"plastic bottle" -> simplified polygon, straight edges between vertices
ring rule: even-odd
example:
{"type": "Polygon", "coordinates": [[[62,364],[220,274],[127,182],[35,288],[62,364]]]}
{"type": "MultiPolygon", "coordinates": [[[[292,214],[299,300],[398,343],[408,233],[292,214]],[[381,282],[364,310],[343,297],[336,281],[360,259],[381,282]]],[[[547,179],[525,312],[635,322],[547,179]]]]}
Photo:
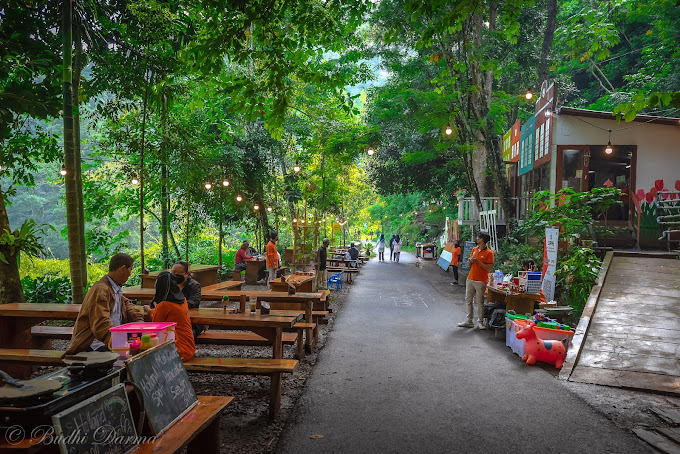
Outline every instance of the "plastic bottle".
{"type": "Polygon", "coordinates": [[[139,353],[140,351],[141,343],[139,339],[135,339],[130,343],[129,344],[129,356],[131,357],[139,353]]]}
{"type": "Polygon", "coordinates": [[[148,336],[150,336],[150,339],[151,347],[155,347],[159,345],[159,339],[157,333],[152,333],[148,336]]]}
{"type": "Polygon", "coordinates": [[[148,349],[152,347],[151,343],[151,339],[150,335],[146,334],[143,334],[141,338],[141,342],[140,351],[143,351],[148,349]]]}

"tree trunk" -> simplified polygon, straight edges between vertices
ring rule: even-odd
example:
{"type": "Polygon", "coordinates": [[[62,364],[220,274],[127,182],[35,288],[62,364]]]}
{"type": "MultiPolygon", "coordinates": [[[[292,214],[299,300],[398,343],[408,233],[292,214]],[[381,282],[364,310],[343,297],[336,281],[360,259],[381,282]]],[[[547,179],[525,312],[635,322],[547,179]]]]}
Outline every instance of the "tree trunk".
{"type": "Polygon", "coordinates": [[[162,246],[162,252],[164,259],[164,268],[168,269],[169,265],[168,225],[169,209],[169,199],[167,185],[168,181],[167,152],[167,98],[165,93],[163,93],[161,103],[162,114],[161,123],[161,158],[162,162],[161,167],[161,224],[162,246]]]}
{"type": "Polygon", "coordinates": [[[83,269],[85,259],[81,254],[81,228],[79,224],[78,183],[80,173],[75,156],[74,139],[73,133],[74,129],[72,95],[72,0],[63,0],[62,9],[63,67],[63,97],[64,107],[63,111],[64,129],[64,159],[66,171],[65,180],[66,210],[70,268],[72,287],[72,296],[74,304],[82,304],[84,293],[83,269]]]}
{"type": "Polygon", "coordinates": [[[139,221],[140,227],[140,265],[143,274],[145,271],[144,234],[145,229],[144,224],[144,162],[145,140],[146,125],[147,113],[148,97],[150,82],[150,74],[148,70],[144,72],[146,80],[145,93],[143,101],[142,128],[140,155],[140,173],[139,177],[140,187],[140,193],[139,197],[140,201],[140,217],[139,221]]]}
{"type": "MultiPolygon", "coordinates": [[[[19,269],[16,255],[11,255],[8,247],[0,244],[0,251],[5,257],[7,264],[0,260],[0,276],[3,276],[0,280],[0,304],[13,303],[19,302],[20,303],[25,302],[22,286],[21,286],[19,269]]],[[[0,234],[11,231],[8,217],[1,188],[0,189],[0,234]]]]}
{"type": "Polygon", "coordinates": [[[544,37],[541,52],[540,62],[539,63],[538,79],[539,84],[548,79],[549,74],[550,54],[554,38],[556,23],[556,19],[558,8],[557,0],[547,0],[547,13],[546,26],[544,32],[544,37]]]}
{"type": "Polygon", "coordinates": [[[74,67],[72,78],[72,85],[74,120],[74,145],[76,165],[77,172],[75,172],[79,221],[81,255],[85,263],[82,267],[83,276],[82,277],[84,283],[87,283],[87,260],[84,209],[84,204],[82,182],[81,140],[81,133],[79,107],[79,88],[82,69],[82,42],[80,30],[80,23],[78,23],[74,29],[75,56],[74,67]]]}

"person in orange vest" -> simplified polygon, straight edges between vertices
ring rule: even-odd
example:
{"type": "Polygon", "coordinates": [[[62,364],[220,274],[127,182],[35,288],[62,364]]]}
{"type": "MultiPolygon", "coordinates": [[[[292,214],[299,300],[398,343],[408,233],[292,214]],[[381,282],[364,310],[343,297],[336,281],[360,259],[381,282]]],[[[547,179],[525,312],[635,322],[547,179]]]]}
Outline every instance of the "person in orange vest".
{"type": "Polygon", "coordinates": [[[450,284],[455,285],[459,284],[458,264],[460,259],[461,254],[460,241],[456,240],[454,243],[454,248],[452,252],[452,257],[451,266],[453,270],[454,276],[455,281],[450,284]]]}
{"type": "Polygon", "coordinates": [[[494,252],[486,245],[490,240],[490,234],[481,231],[477,236],[476,240],[477,246],[473,248],[468,259],[470,266],[470,270],[466,282],[466,293],[465,298],[467,309],[467,317],[465,321],[458,324],[459,327],[468,328],[472,328],[476,325],[473,322],[473,300],[475,300],[478,309],[477,320],[477,328],[481,330],[486,329],[484,322],[484,296],[488,280],[489,271],[492,269],[494,261],[494,252]]]}
{"type": "Polygon", "coordinates": [[[266,265],[269,272],[269,278],[267,284],[270,289],[270,282],[276,278],[276,271],[278,267],[278,257],[279,257],[277,249],[276,244],[279,239],[278,232],[275,231],[270,234],[270,240],[266,247],[266,265]]]}

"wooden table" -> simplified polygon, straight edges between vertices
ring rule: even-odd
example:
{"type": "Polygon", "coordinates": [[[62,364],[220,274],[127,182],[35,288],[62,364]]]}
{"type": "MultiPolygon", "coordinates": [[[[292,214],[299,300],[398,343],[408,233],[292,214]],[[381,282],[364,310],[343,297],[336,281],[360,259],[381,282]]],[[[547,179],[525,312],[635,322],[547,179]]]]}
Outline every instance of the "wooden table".
{"type": "Polygon", "coordinates": [[[488,302],[492,302],[505,303],[506,307],[506,311],[513,310],[519,314],[529,313],[533,315],[535,301],[540,300],[540,294],[520,293],[507,293],[493,287],[487,286],[488,298],[488,302]]]}
{"type": "Polygon", "coordinates": [[[293,285],[298,292],[313,292],[313,283],[315,278],[315,274],[299,274],[295,273],[285,277],[285,282],[281,282],[279,279],[271,281],[271,287],[272,291],[283,292],[288,292],[288,284],[293,285]]]}
{"type": "MultiPolygon", "coordinates": [[[[206,265],[189,265],[189,271],[192,278],[198,282],[203,287],[217,283],[218,277],[217,272],[220,268],[220,266],[206,265]]],[[[155,288],[155,281],[159,274],[164,271],[171,271],[169,269],[156,271],[146,274],[140,274],[142,288],[155,288]]]]}
{"type": "MultiPolygon", "coordinates": [[[[31,332],[33,326],[47,320],[76,320],[80,309],[80,305],[70,304],[47,304],[25,303],[12,303],[0,305],[0,348],[30,349],[34,347],[31,332]]],[[[29,378],[34,366],[19,364],[6,364],[0,363],[0,368],[16,378],[25,379],[29,378]]]]}
{"type": "Polygon", "coordinates": [[[253,314],[249,312],[241,313],[225,313],[222,308],[198,308],[196,309],[190,309],[189,312],[192,324],[204,324],[212,326],[219,326],[232,329],[245,329],[253,332],[265,338],[272,343],[273,353],[272,358],[279,359],[283,358],[283,351],[282,332],[283,328],[292,329],[295,323],[302,318],[302,314],[296,317],[285,317],[269,315],[253,314]]]}
{"type": "MultiPolygon", "coordinates": [[[[213,293],[222,290],[240,290],[242,283],[241,281],[225,281],[223,282],[202,287],[202,301],[209,301],[217,299],[221,299],[221,295],[219,298],[215,298],[213,293]],[[209,294],[209,297],[206,297],[206,292],[214,292],[209,294]]],[[[155,295],[155,288],[143,288],[140,286],[123,287],[123,295],[128,298],[143,301],[150,301],[155,295]]]]}
{"type": "Polygon", "coordinates": [[[327,260],[327,264],[333,266],[344,266],[349,267],[356,268],[358,260],[352,260],[332,258],[328,258],[327,260]]]}
{"type": "Polygon", "coordinates": [[[263,257],[264,258],[256,257],[245,260],[246,266],[245,283],[251,285],[256,285],[258,281],[258,273],[262,266],[267,260],[263,257]]]}

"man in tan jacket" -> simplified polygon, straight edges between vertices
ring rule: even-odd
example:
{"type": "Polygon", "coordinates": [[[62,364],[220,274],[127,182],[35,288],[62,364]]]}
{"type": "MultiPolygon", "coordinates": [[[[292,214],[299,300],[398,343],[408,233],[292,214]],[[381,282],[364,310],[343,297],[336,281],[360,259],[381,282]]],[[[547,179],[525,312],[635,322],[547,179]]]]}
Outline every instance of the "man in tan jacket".
{"type": "Polygon", "coordinates": [[[109,329],[114,326],[136,321],[143,322],[143,311],[123,296],[122,285],[129,279],[133,266],[134,260],[129,254],[117,253],[111,259],[109,265],[109,272],[91,287],[85,297],[76,321],[70,345],[65,354],[70,355],[85,351],[107,351],[111,335],[109,329]]]}

